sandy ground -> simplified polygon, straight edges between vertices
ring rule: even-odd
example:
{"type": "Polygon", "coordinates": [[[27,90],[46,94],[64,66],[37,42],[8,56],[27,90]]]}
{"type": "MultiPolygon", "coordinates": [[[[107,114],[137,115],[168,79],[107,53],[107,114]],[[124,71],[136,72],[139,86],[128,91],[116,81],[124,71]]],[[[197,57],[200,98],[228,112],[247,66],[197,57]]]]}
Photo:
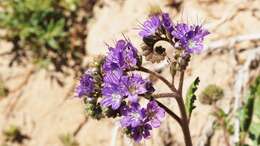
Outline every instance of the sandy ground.
{"type": "MultiPolygon", "coordinates": [[[[130,38],[137,47],[141,42],[137,34],[138,23],[143,21],[147,17],[148,7],[154,3],[159,5],[163,11],[169,12],[174,20],[192,23],[203,23],[212,33],[205,43],[208,45],[217,40],[222,40],[234,36],[260,33],[260,1],[226,0],[188,0],[184,1],[179,12],[173,7],[166,6],[169,0],[154,1],[148,0],[104,0],[101,6],[97,5],[94,10],[94,17],[88,25],[89,33],[87,40],[86,47],[89,56],[94,56],[98,54],[104,54],[106,51],[106,43],[114,45],[115,40],[122,38],[122,33],[130,38]]],[[[58,136],[68,133],[73,133],[80,123],[84,118],[83,106],[80,100],[70,96],[65,102],[64,99],[76,79],[69,77],[65,79],[66,85],[62,88],[54,82],[48,81],[46,71],[38,71],[29,78],[28,82],[19,92],[11,93],[8,97],[0,99],[0,131],[4,130],[10,125],[14,124],[22,128],[22,132],[30,136],[30,140],[25,141],[24,146],[62,146],[58,136]],[[10,106],[16,97],[20,97],[13,110],[7,115],[10,106]]],[[[233,46],[221,52],[214,52],[211,56],[205,53],[193,56],[184,85],[185,90],[195,77],[199,76],[201,80],[199,91],[209,84],[214,83],[225,89],[225,96],[220,103],[224,106],[228,108],[229,103],[233,96],[234,75],[236,74],[238,66],[234,56],[231,50],[236,50],[237,46],[233,46]]],[[[96,121],[89,118],[87,122],[79,132],[75,138],[79,142],[81,146],[109,146],[112,140],[113,131],[116,127],[115,120],[106,120],[96,121]]],[[[154,146],[163,145],[166,138],[163,134],[168,124],[173,135],[168,140],[173,142],[173,145],[183,145],[183,140],[180,128],[175,121],[167,117],[161,129],[155,130],[150,140],[139,145],[154,146]]],[[[197,100],[197,107],[193,112],[190,125],[192,138],[195,145],[199,142],[200,132],[208,121],[210,112],[212,107],[200,104],[197,100]]],[[[17,67],[9,68],[7,64],[9,57],[0,58],[0,74],[3,79],[12,78],[7,82],[7,86],[12,89],[18,85],[25,79],[25,75],[30,69],[30,67],[17,67]],[[16,75],[22,76],[15,78],[16,75]]],[[[217,146],[223,146],[223,135],[221,132],[213,137],[212,141],[212,145],[217,146]]],[[[126,146],[131,143],[121,135],[119,130],[116,142],[117,146],[126,146]]],[[[156,85],[156,92],[164,92],[169,90],[159,82],[156,85]]],[[[176,102],[163,99],[162,102],[167,102],[171,108],[177,111],[176,102]]],[[[0,42],[0,48],[7,49],[11,47],[7,42],[0,42]]],[[[242,61],[247,56],[245,52],[238,54],[242,61]]],[[[164,77],[169,77],[168,70],[167,66],[163,71],[164,77]]],[[[256,48],[255,46],[249,47],[250,43],[241,44],[250,49],[256,48]]],[[[0,145],[4,138],[0,133],[0,145]]]]}

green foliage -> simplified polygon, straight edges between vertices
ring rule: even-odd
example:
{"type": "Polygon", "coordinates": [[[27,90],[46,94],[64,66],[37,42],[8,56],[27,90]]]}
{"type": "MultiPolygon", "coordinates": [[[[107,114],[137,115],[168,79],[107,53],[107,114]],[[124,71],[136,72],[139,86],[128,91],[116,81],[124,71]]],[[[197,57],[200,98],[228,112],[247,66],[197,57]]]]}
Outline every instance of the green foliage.
{"type": "Polygon", "coordinates": [[[252,123],[249,130],[249,135],[250,139],[254,142],[254,145],[260,145],[260,123],[252,123]]]}
{"type": "Polygon", "coordinates": [[[257,95],[259,96],[255,99],[254,108],[254,113],[258,118],[259,120],[260,118],[260,96],[259,98],[260,94],[257,95]]]}
{"type": "Polygon", "coordinates": [[[253,115],[254,100],[255,100],[254,96],[251,94],[249,94],[247,98],[245,103],[239,113],[240,123],[240,127],[243,132],[247,132],[251,123],[253,115]]]}
{"type": "Polygon", "coordinates": [[[66,135],[61,135],[59,138],[63,146],[79,146],[79,144],[71,134],[64,134],[66,135]]]}
{"type": "Polygon", "coordinates": [[[249,136],[250,138],[253,142],[255,146],[256,146],[260,145],[260,121],[259,123],[260,119],[260,76],[258,76],[255,81],[255,82],[250,88],[250,93],[254,95],[255,100],[254,107],[254,111],[253,111],[255,116],[253,117],[253,121],[250,126],[249,132],[249,136]]]}
{"type": "Polygon", "coordinates": [[[78,70],[82,63],[82,58],[85,54],[85,45],[84,43],[86,35],[85,27],[88,15],[84,13],[80,17],[78,11],[81,11],[80,6],[89,0],[12,0],[5,0],[0,2],[0,4],[3,9],[0,13],[0,27],[7,31],[3,38],[13,43],[13,47],[10,53],[14,58],[10,61],[10,66],[14,63],[23,64],[27,64],[27,60],[41,67],[59,72],[64,72],[64,67],[72,67],[78,70]],[[53,64],[54,69],[48,66],[53,64]],[[80,39],[82,43],[74,43],[79,41],[80,39]]]}
{"type": "Polygon", "coordinates": [[[200,81],[198,76],[193,82],[188,89],[186,96],[185,106],[186,112],[187,112],[189,117],[191,116],[192,111],[196,106],[195,107],[194,103],[196,99],[196,97],[195,93],[198,88],[197,86],[198,86],[200,81]]]}
{"type": "Polygon", "coordinates": [[[22,133],[19,127],[15,126],[16,125],[12,125],[10,126],[6,129],[3,132],[4,138],[5,136],[5,141],[10,142],[11,142],[24,143],[22,142],[26,139],[28,139],[30,138],[26,135],[22,134],[22,133]]]}
{"type": "MultiPolygon", "coordinates": [[[[260,108],[255,106],[254,105],[255,100],[259,100],[258,98],[260,98],[259,96],[260,86],[260,77],[257,77],[255,83],[250,86],[249,92],[245,99],[244,105],[242,107],[239,114],[240,120],[241,126],[240,124],[241,129],[243,132],[247,132],[249,128],[253,117],[253,113],[254,109],[255,108],[258,113],[257,108],[260,108]]],[[[260,101],[256,101],[258,102],[260,101]]]]}
{"type": "Polygon", "coordinates": [[[223,98],[224,94],[224,92],[222,88],[216,85],[212,84],[210,85],[208,85],[202,92],[199,96],[199,101],[204,104],[208,104],[210,105],[214,103],[222,98],[223,98]]]}
{"type": "Polygon", "coordinates": [[[260,145],[260,124],[259,120],[260,110],[259,105],[260,107],[260,76],[258,76],[253,84],[250,86],[248,95],[245,97],[243,106],[239,112],[240,122],[241,136],[242,142],[241,140],[240,144],[242,143],[243,144],[245,138],[248,132],[249,137],[253,142],[256,146],[260,145]]]}

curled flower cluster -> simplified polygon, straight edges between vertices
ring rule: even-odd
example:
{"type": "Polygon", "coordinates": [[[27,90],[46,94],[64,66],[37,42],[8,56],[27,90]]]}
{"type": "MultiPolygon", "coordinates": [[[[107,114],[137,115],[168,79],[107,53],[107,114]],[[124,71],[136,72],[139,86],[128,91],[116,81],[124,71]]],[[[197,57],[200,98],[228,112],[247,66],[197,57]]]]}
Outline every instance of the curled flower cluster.
{"type": "Polygon", "coordinates": [[[183,50],[184,53],[192,54],[195,53],[199,53],[202,51],[203,47],[203,43],[204,37],[208,35],[210,33],[200,25],[191,25],[183,23],[180,23],[174,24],[170,18],[169,14],[167,13],[160,13],[162,14],[157,14],[152,16],[147,20],[144,23],[141,27],[139,34],[142,38],[144,40],[145,46],[142,47],[147,60],[154,62],[158,62],[164,59],[165,55],[165,53],[161,50],[165,50],[166,48],[162,49],[161,45],[160,47],[154,45],[159,41],[165,41],[169,43],[179,50],[183,50]],[[154,56],[153,58],[150,56],[154,56]],[[159,52],[158,50],[159,47],[159,52]],[[157,57],[160,56],[162,57],[157,57]]]}
{"type": "Polygon", "coordinates": [[[161,121],[164,117],[164,111],[155,101],[151,100],[148,103],[146,108],[141,108],[139,101],[141,96],[146,96],[150,95],[154,92],[154,88],[149,80],[143,78],[140,74],[127,72],[137,67],[139,60],[137,50],[130,41],[126,40],[119,40],[114,47],[109,47],[109,51],[104,60],[100,66],[100,70],[96,69],[96,71],[88,71],[83,75],[77,88],[77,95],[80,97],[87,97],[87,103],[95,103],[92,109],[101,109],[97,110],[98,114],[92,114],[99,118],[104,116],[104,115],[100,116],[101,112],[102,113],[109,117],[120,117],[121,125],[125,130],[128,135],[136,141],[141,141],[142,138],[148,138],[150,135],[150,129],[159,127],[161,121]],[[98,83],[102,81],[102,84],[98,83]],[[100,78],[103,80],[98,80],[100,78]]]}
{"type": "MultiPolygon", "coordinates": [[[[153,96],[154,89],[152,84],[149,80],[144,78],[138,73],[134,72],[142,67],[142,62],[137,50],[129,40],[125,39],[123,40],[118,40],[114,47],[109,47],[107,55],[97,63],[96,61],[96,66],[88,69],[81,78],[79,84],[76,89],[77,96],[84,99],[88,113],[93,117],[97,119],[108,117],[119,118],[122,127],[127,135],[138,142],[146,138],[150,137],[151,130],[160,126],[161,122],[165,116],[165,108],[154,99],[153,96]],[[142,97],[149,100],[146,106],[143,107],[139,102],[142,97]]],[[[161,46],[154,46],[157,42],[162,40],[168,42],[178,50],[175,56],[175,62],[172,62],[173,70],[171,67],[172,73],[179,69],[185,69],[189,61],[191,53],[198,53],[202,50],[204,37],[210,33],[201,26],[190,25],[182,23],[175,25],[170,18],[169,13],[162,13],[151,16],[143,25],[139,33],[143,40],[145,45],[141,48],[145,51],[144,55],[148,61],[157,62],[163,60],[166,55],[165,49],[161,46]]]]}

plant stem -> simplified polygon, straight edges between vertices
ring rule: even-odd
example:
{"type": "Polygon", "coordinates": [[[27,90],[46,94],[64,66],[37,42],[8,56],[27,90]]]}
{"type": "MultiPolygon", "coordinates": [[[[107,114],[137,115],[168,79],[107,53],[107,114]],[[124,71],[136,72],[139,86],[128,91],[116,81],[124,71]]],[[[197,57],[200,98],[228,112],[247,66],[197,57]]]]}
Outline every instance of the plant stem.
{"type": "Polygon", "coordinates": [[[184,100],[180,101],[180,99],[178,99],[177,102],[178,103],[181,115],[181,119],[182,121],[181,126],[184,136],[186,146],[192,146],[192,142],[189,128],[189,124],[187,116],[185,109],[185,107],[183,101],[184,100]]]}
{"type": "Polygon", "coordinates": [[[180,94],[181,95],[182,95],[182,91],[184,78],[184,71],[181,71],[179,85],[178,90],[180,94]]]}
{"type": "Polygon", "coordinates": [[[173,86],[172,85],[170,82],[158,73],[150,70],[146,68],[141,66],[141,67],[135,69],[135,70],[145,72],[155,76],[156,77],[166,84],[174,93],[177,93],[177,89],[173,86]]]}
{"type": "Polygon", "coordinates": [[[156,101],[160,107],[161,107],[173,118],[179,123],[182,129],[185,141],[186,146],[192,146],[192,142],[189,127],[189,123],[185,107],[184,102],[182,96],[182,92],[184,76],[184,71],[181,71],[180,79],[179,84],[178,91],[173,84],[172,84],[166,79],[156,72],[154,72],[146,68],[141,66],[141,67],[134,69],[135,70],[144,72],[153,75],[159,79],[167,85],[173,92],[174,93],[167,93],[159,94],[156,96],[157,98],[164,97],[175,97],[179,107],[181,115],[181,118],[180,118],[173,112],[167,107],[158,101],[156,99],[156,101]]]}
{"type": "Polygon", "coordinates": [[[156,100],[155,100],[161,108],[162,108],[173,118],[181,125],[182,122],[180,118],[178,117],[180,116],[178,116],[172,111],[170,109],[160,102],[156,100]]]}
{"type": "Polygon", "coordinates": [[[180,98],[176,98],[177,102],[178,103],[181,115],[181,119],[182,121],[181,126],[184,136],[186,146],[192,146],[192,141],[189,128],[189,123],[185,107],[184,102],[182,96],[182,92],[184,76],[184,71],[181,71],[180,79],[179,84],[178,91],[180,96],[178,97],[180,98]]]}
{"type": "Polygon", "coordinates": [[[179,95],[174,93],[157,93],[159,94],[154,94],[151,96],[158,99],[159,98],[173,97],[175,98],[179,97],[179,95]]]}

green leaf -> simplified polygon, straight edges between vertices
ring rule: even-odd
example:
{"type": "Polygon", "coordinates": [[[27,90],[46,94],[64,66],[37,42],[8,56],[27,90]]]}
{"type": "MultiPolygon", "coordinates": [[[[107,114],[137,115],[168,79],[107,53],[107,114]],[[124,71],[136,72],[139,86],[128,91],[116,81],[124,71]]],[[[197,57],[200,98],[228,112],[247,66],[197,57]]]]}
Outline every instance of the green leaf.
{"type": "Polygon", "coordinates": [[[188,89],[186,96],[185,106],[186,110],[187,113],[190,118],[192,111],[196,106],[195,107],[194,103],[196,99],[196,97],[195,93],[198,88],[197,86],[198,86],[200,81],[198,76],[193,82],[188,89]]]}
{"type": "Polygon", "coordinates": [[[240,123],[240,127],[242,131],[247,132],[252,120],[253,113],[254,101],[254,96],[252,96],[251,94],[249,95],[248,96],[245,103],[242,107],[239,113],[240,123]]]}
{"type": "MultiPolygon", "coordinates": [[[[250,126],[253,116],[253,111],[259,114],[258,107],[254,106],[254,104],[257,97],[258,99],[258,95],[260,88],[260,76],[258,77],[257,77],[254,83],[250,86],[248,95],[246,96],[244,104],[239,112],[240,123],[240,127],[243,132],[247,132],[250,126]],[[255,111],[254,110],[255,108],[255,111]]],[[[258,102],[260,101],[256,101],[258,102]]],[[[260,103],[256,103],[258,104],[260,103]]]]}
{"type": "Polygon", "coordinates": [[[260,123],[252,123],[249,130],[249,138],[253,141],[255,145],[260,145],[260,123]]]}
{"type": "Polygon", "coordinates": [[[260,97],[258,97],[255,99],[254,108],[254,113],[258,118],[259,120],[260,118],[260,97]]]}
{"type": "Polygon", "coordinates": [[[58,48],[60,47],[57,41],[52,38],[53,39],[48,40],[47,44],[48,42],[48,46],[49,44],[52,48],[56,49],[60,49],[58,48]]]}

